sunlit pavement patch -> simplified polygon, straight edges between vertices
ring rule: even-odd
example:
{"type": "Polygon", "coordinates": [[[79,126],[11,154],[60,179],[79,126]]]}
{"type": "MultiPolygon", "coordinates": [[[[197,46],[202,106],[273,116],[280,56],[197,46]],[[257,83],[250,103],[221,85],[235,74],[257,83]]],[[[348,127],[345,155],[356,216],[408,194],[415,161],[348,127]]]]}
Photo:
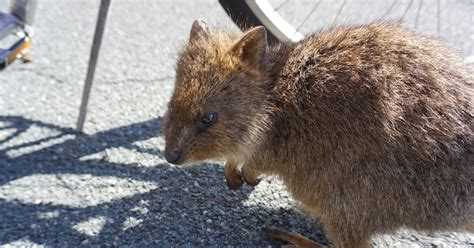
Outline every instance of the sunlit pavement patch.
{"type": "Polygon", "coordinates": [[[17,240],[13,242],[6,244],[1,245],[0,247],[4,248],[17,247],[22,247],[35,248],[46,247],[43,245],[37,244],[25,238],[19,240],[17,240]]]}
{"type": "Polygon", "coordinates": [[[103,151],[91,154],[88,154],[79,158],[80,161],[100,160],[104,160],[111,163],[124,164],[132,166],[143,167],[148,167],[155,166],[166,162],[164,158],[161,154],[161,151],[164,150],[164,139],[161,137],[154,137],[149,139],[135,142],[126,146],[126,147],[121,146],[108,148],[103,151]]]}
{"type": "Polygon", "coordinates": [[[97,217],[93,217],[88,219],[73,226],[74,229],[83,234],[93,237],[98,235],[106,223],[107,219],[107,218],[103,216],[99,216],[97,217]]]}
{"type": "Polygon", "coordinates": [[[10,158],[15,158],[56,145],[75,138],[75,135],[63,133],[47,127],[42,127],[34,124],[23,130],[17,130],[16,128],[12,127],[6,122],[0,122],[0,127],[5,126],[7,127],[1,130],[0,131],[0,149],[10,158]],[[14,137],[14,139],[10,138],[14,137]]]}
{"type": "Polygon", "coordinates": [[[135,217],[128,217],[124,222],[122,225],[122,230],[126,230],[134,227],[139,225],[139,224],[143,222],[143,220],[134,218],[135,217]]]}
{"type": "Polygon", "coordinates": [[[471,64],[473,64],[474,62],[474,55],[470,56],[469,56],[464,59],[464,63],[471,64]]]}
{"type": "Polygon", "coordinates": [[[56,210],[52,211],[44,212],[39,212],[37,215],[39,219],[48,220],[48,219],[52,219],[56,218],[60,216],[60,212],[56,210]]]}
{"type": "Polygon", "coordinates": [[[42,204],[63,205],[80,208],[87,207],[109,202],[114,200],[147,192],[157,188],[156,184],[149,182],[138,181],[129,179],[122,179],[110,176],[95,176],[88,174],[38,174],[21,178],[10,182],[0,187],[0,198],[10,201],[17,201],[29,204],[42,204]]]}

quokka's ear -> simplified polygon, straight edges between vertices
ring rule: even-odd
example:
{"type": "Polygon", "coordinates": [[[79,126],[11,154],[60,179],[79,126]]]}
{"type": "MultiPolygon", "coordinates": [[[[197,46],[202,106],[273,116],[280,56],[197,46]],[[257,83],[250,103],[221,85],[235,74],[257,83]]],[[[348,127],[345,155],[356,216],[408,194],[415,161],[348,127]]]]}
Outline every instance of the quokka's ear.
{"type": "Polygon", "coordinates": [[[264,56],[266,52],[267,46],[267,36],[266,29],[262,26],[258,26],[260,27],[255,27],[249,30],[237,41],[233,44],[229,52],[233,55],[239,57],[241,60],[253,65],[259,62],[264,56]]]}
{"type": "Polygon", "coordinates": [[[190,33],[189,42],[191,42],[197,39],[208,39],[209,35],[209,30],[206,23],[202,20],[198,19],[193,22],[192,27],[190,33]]]}

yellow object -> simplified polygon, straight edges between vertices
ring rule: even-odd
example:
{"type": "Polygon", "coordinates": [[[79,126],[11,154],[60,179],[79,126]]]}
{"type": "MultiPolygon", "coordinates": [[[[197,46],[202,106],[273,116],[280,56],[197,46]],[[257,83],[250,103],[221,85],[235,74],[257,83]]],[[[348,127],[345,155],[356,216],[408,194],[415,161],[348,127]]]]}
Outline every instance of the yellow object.
{"type": "MultiPolygon", "coordinates": [[[[22,54],[31,44],[31,41],[29,37],[24,37],[24,42],[14,50],[12,52],[8,57],[7,60],[7,64],[11,64],[18,56],[24,56],[22,57],[26,56],[22,54]]],[[[26,59],[27,60],[29,61],[28,55],[26,59]]]]}
{"type": "Polygon", "coordinates": [[[21,58],[24,63],[28,63],[32,61],[30,56],[28,55],[30,54],[22,54],[21,58]]]}

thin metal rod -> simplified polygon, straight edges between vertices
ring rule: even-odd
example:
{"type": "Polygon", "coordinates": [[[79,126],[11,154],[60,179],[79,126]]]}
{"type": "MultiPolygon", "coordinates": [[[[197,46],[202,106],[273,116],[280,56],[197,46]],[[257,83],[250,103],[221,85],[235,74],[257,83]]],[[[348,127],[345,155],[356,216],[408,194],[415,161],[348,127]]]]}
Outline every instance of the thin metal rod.
{"type": "Polygon", "coordinates": [[[440,0],[437,0],[437,35],[440,36],[441,30],[440,16],[441,14],[441,5],[440,0]]]}
{"type": "Polygon", "coordinates": [[[399,20],[400,23],[403,22],[405,16],[408,12],[412,4],[413,4],[413,0],[410,0],[410,1],[407,6],[407,7],[404,12],[402,16],[399,20]]]}
{"type": "Polygon", "coordinates": [[[420,14],[422,8],[423,2],[423,0],[419,0],[419,4],[416,17],[415,22],[415,29],[419,28],[418,27],[419,20],[420,14]]]}
{"type": "Polygon", "coordinates": [[[110,3],[110,0],[101,0],[99,12],[92,46],[90,56],[87,74],[85,82],[79,116],[77,124],[77,131],[82,132],[86,116],[89,97],[93,81],[98,58],[106,21],[108,11],[110,3]]]}
{"type": "Polygon", "coordinates": [[[28,25],[32,25],[33,23],[34,18],[36,10],[37,2],[37,0],[12,0],[10,6],[10,13],[17,17],[23,23],[28,25]]]}
{"type": "Polygon", "coordinates": [[[302,23],[296,28],[296,32],[299,31],[299,30],[306,22],[315,11],[320,4],[322,0],[319,0],[313,7],[309,13],[304,19],[302,23]]]}
{"type": "Polygon", "coordinates": [[[381,19],[383,19],[390,13],[393,8],[397,3],[398,0],[394,0],[391,5],[383,15],[382,15],[381,19]]]}
{"type": "Polygon", "coordinates": [[[289,2],[289,0],[284,1],[282,4],[281,4],[275,8],[274,9],[275,11],[279,11],[278,10],[289,2]]]}
{"type": "Polygon", "coordinates": [[[341,13],[343,9],[346,4],[347,0],[344,0],[339,9],[338,10],[338,11],[334,19],[332,20],[331,25],[335,25],[336,23],[336,21],[341,13]]]}

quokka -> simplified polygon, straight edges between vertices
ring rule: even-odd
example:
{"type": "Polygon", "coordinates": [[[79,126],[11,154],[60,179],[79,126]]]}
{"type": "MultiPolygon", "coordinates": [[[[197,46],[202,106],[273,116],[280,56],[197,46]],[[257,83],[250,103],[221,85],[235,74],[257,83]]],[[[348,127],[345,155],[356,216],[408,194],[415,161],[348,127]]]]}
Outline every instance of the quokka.
{"type": "MultiPolygon", "coordinates": [[[[294,198],[302,204],[309,214],[321,220],[335,247],[368,247],[372,236],[377,233],[389,233],[401,227],[427,231],[474,231],[474,197],[473,70],[462,63],[460,58],[437,41],[423,37],[396,24],[380,23],[349,27],[335,27],[315,34],[297,43],[267,44],[265,27],[255,27],[240,35],[222,31],[210,31],[204,22],[197,20],[192,26],[189,42],[180,54],[177,63],[176,84],[162,127],[166,142],[165,157],[170,163],[179,164],[217,158],[225,158],[225,175],[230,187],[236,189],[246,182],[255,186],[262,174],[274,174],[281,178],[294,198]]],[[[292,242],[298,246],[321,246],[297,234],[271,229],[270,235],[292,242]]]]}

